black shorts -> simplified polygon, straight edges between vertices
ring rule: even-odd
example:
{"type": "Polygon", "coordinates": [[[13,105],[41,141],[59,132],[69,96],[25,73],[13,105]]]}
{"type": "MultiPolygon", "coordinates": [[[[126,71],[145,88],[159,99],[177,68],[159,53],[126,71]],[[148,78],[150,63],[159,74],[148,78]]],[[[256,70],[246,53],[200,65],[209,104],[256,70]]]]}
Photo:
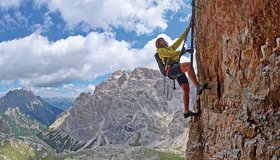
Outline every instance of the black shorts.
{"type": "Polygon", "coordinates": [[[168,74],[169,78],[174,79],[176,79],[178,83],[180,86],[185,83],[189,84],[188,80],[185,74],[185,73],[182,72],[180,66],[180,64],[176,64],[170,68],[168,72],[168,74]]]}

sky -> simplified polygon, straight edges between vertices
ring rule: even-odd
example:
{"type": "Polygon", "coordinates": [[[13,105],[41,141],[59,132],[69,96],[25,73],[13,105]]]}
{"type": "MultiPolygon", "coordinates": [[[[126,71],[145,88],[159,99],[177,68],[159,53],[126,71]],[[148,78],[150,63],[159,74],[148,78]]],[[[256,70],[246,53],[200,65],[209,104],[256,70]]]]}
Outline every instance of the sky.
{"type": "MultiPolygon", "coordinates": [[[[164,37],[171,45],[189,24],[191,17],[191,0],[78,0],[0,0],[0,96],[2,96],[10,90],[21,88],[30,90],[43,97],[76,97],[82,92],[93,92],[96,85],[105,80],[115,71],[120,70],[130,71],[137,67],[158,68],[154,56],[156,49],[154,44],[157,37],[164,37]]],[[[187,56],[182,59],[188,61],[187,56]]]]}

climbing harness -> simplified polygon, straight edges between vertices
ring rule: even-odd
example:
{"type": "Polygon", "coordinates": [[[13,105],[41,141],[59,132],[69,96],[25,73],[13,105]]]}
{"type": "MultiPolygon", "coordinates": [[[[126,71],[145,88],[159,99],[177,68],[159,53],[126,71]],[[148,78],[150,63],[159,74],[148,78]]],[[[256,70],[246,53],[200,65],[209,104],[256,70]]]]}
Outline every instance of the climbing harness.
{"type": "MultiPolygon", "coordinates": [[[[169,78],[169,79],[173,80],[173,87],[174,91],[176,89],[176,85],[175,82],[176,78],[171,78],[168,76],[168,74],[170,67],[174,64],[169,64],[171,63],[167,62],[167,59],[163,60],[166,62],[164,64],[160,58],[158,53],[154,53],[156,54],[154,56],[158,64],[158,66],[164,78],[164,88],[163,92],[165,95],[165,89],[167,85],[167,98],[169,94],[169,87],[168,83],[166,86],[167,81],[166,79],[167,75],[169,78]]],[[[179,55],[179,59],[186,51],[184,46],[185,46],[187,34],[184,38],[183,46],[179,55]]]]}
{"type": "MultiPolygon", "coordinates": [[[[168,75],[168,73],[170,66],[168,66],[167,59],[163,60],[166,62],[164,63],[162,62],[160,58],[158,53],[157,52],[154,56],[158,64],[158,66],[164,78],[164,88],[163,92],[165,95],[165,90],[167,81],[166,78],[168,75]]],[[[174,91],[176,89],[175,84],[175,79],[173,79],[173,87],[174,91]]],[[[167,96],[168,98],[169,91],[169,87],[167,84],[167,96]]]]}
{"type": "MultiPolygon", "coordinates": [[[[191,48],[186,50],[185,47],[185,46],[187,39],[187,33],[186,36],[184,38],[182,47],[179,56],[179,60],[181,57],[181,56],[187,52],[189,52],[191,55],[191,63],[190,61],[192,68],[193,66],[193,62],[194,44],[193,40],[194,34],[194,19],[195,11],[194,12],[195,5],[194,7],[195,3],[194,0],[192,2],[193,10],[192,8],[192,12],[191,25],[191,48]]],[[[157,52],[154,56],[158,64],[159,68],[161,72],[164,77],[164,88],[163,92],[165,95],[165,89],[167,85],[167,90],[166,88],[167,94],[167,98],[169,93],[169,88],[168,83],[166,86],[167,81],[166,80],[167,75],[168,77],[168,73],[170,66],[171,65],[167,63],[165,59],[165,63],[162,62],[160,58],[158,53],[157,52]]],[[[176,79],[172,79],[173,81],[173,87],[174,91],[176,89],[175,80],[176,79]]]]}

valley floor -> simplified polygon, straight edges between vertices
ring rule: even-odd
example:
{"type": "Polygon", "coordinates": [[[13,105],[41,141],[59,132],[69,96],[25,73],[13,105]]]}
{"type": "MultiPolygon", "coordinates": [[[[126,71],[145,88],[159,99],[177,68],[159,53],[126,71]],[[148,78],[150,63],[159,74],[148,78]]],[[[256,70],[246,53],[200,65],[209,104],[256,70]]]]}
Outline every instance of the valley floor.
{"type": "Polygon", "coordinates": [[[177,151],[171,151],[167,149],[158,149],[152,148],[136,147],[126,148],[122,146],[102,146],[97,148],[93,150],[89,150],[77,152],[65,153],[61,154],[57,154],[52,151],[47,147],[42,146],[42,144],[28,144],[21,139],[15,138],[8,139],[2,139],[0,145],[0,160],[39,160],[37,159],[44,160],[77,160],[133,160],[177,160],[184,160],[184,153],[177,151]]]}

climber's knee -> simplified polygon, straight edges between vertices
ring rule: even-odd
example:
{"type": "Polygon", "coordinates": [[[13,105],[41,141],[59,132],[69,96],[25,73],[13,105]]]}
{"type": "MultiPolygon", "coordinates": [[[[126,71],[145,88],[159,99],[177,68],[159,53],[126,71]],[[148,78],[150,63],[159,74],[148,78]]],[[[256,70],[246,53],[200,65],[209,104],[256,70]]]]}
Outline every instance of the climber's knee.
{"type": "Polygon", "coordinates": [[[182,72],[184,73],[185,72],[192,70],[192,67],[190,63],[188,62],[183,62],[185,63],[181,63],[180,67],[182,72]]]}

